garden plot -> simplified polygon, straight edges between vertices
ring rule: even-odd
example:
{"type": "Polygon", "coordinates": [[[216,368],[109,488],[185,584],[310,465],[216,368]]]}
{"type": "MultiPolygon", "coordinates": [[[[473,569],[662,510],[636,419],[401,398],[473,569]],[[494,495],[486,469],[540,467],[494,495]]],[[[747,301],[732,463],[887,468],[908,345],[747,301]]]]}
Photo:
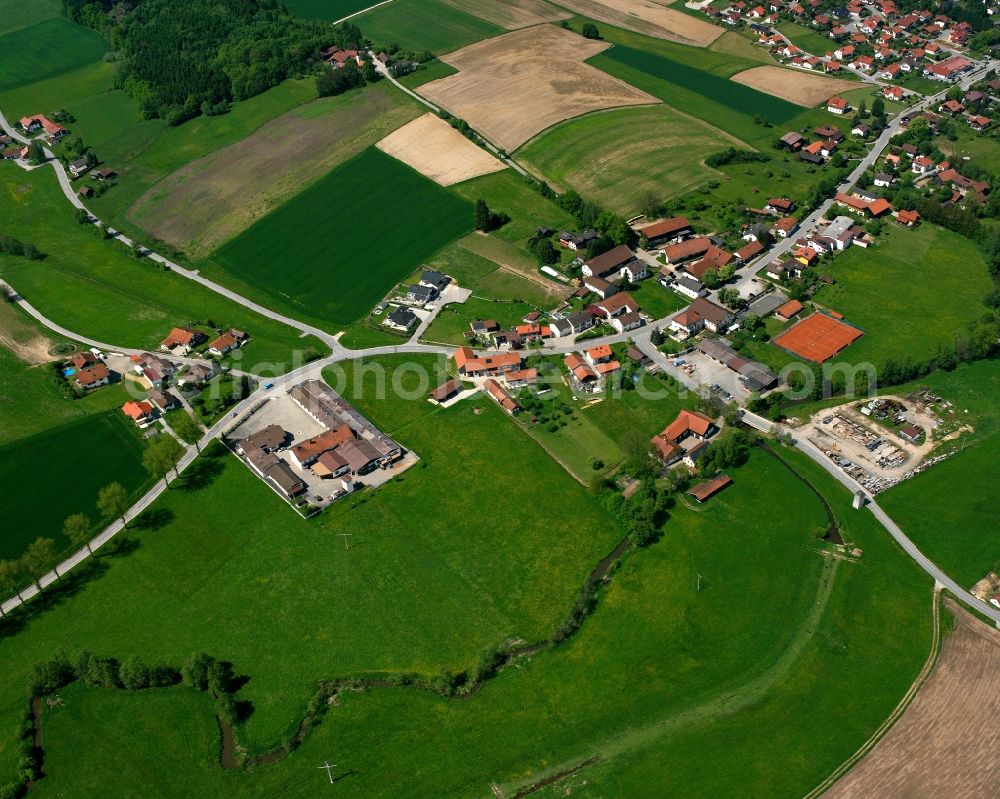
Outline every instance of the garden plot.
{"type": "Polygon", "coordinates": [[[774,66],[760,66],[732,75],[731,80],[805,107],[812,108],[839,93],[859,88],[858,83],[774,66]]]}
{"type": "Polygon", "coordinates": [[[429,112],[387,136],[376,144],[379,149],[405,163],[440,185],[447,186],[466,180],[499,171],[506,167],[503,163],[469,140],[444,120],[429,112]]]}
{"type": "Polygon", "coordinates": [[[596,20],[647,35],[695,46],[706,47],[723,34],[723,29],[710,23],[667,7],[665,3],[656,2],[652,0],[560,0],[560,4],[580,14],[596,20]]]}
{"type": "Polygon", "coordinates": [[[474,44],[442,57],[443,61],[458,69],[458,73],[420,86],[419,93],[465,120],[493,143],[510,151],[551,125],[588,112],[607,108],[658,103],[657,99],[583,62],[607,48],[607,43],[585,39],[573,33],[551,25],[542,25],[507,34],[474,44]]]}

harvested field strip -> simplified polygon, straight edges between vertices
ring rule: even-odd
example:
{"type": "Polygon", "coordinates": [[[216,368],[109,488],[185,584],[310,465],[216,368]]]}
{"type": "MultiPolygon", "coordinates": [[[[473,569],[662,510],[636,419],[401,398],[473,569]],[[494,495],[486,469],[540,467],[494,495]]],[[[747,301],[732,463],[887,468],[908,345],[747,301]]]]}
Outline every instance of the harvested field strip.
{"type": "Polygon", "coordinates": [[[467,138],[436,114],[429,112],[395,131],[377,143],[379,149],[403,162],[440,185],[446,186],[507,168],[503,163],[467,138]]]}
{"type": "Polygon", "coordinates": [[[59,547],[69,544],[62,534],[63,521],[72,513],[83,512],[96,521],[95,505],[98,491],[110,482],[118,481],[134,499],[151,479],[142,464],[142,450],[138,434],[118,408],[99,415],[79,420],[18,441],[0,449],[0,496],[5,510],[5,531],[0,541],[0,558],[17,558],[35,538],[42,536],[55,539],[59,547]],[[46,467],[44,480],[25,480],[25,464],[33,462],[40,453],[44,453],[46,467]]]}
{"type": "Polygon", "coordinates": [[[731,80],[793,103],[809,108],[815,107],[837,94],[859,88],[857,84],[853,82],[775,66],[760,66],[732,75],[731,80]]]}
{"type": "Polygon", "coordinates": [[[570,13],[545,0],[505,0],[502,4],[491,0],[443,0],[449,5],[463,12],[472,15],[509,30],[513,30],[541,23],[558,21],[572,17],[570,13]]]}
{"type": "Polygon", "coordinates": [[[705,165],[703,160],[710,154],[732,146],[747,148],[744,143],[700,120],[665,106],[652,106],[595,113],[556,125],[517,151],[518,159],[537,174],[563,188],[573,188],[586,197],[591,197],[619,213],[629,216],[639,211],[646,197],[652,194],[663,197],[680,196],[721,175],[705,165]]]}
{"type": "Polygon", "coordinates": [[[423,110],[416,102],[386,83],[333,98],[324,98],[292,110],[267,123],[242,140],[207,155],[173,173],[147,191],[129,210],[128,219],[158,238],[186,251],[192,258],[201,258],[242,231],[323,174],[419,115],[423,110]]]}
{"type": "Polygon", "coordinates": [[[663,4],[649,0],[559,0],[560,5],[570,8],[577,13],[599,21],[639,33],[695,46],[705,47],[722,35],[723,29],[705,20],[668,8],[663,4]]]}
{"type": "Polygon", "coordinates": [[[422,85],[420,93],[456,116],[464,119],[493,143],[509,151],[514,149],[544,129],[563,120],[605,108],[656,103],[655,98],[584,63],[584,59],[603,51],[608,44],[589,40],[553,25],[540,25],[481,42],[445,56],[443,60],[457,68],[460,73],[422,85]]]}
{"type": "MultiPolygon", "coordinates": [[[[22,29],[0,36],[0,89],[8,89],[63,73],[102,58],[108,49],[107,43],[99,33],[74,24],[64,17],[56,17],[22,29]]],[[[53,109],[41,108],[28,113],[46,113],[53,109]]]]}
{"type": "Polygon", "coordinates": [[[955,629],[945,640],[942,652],[929,679],[902,717],[867,757],[823,796],[829,799],[851,799],[876,796],[882,799],[930,799],[934,797],[951,796],[967,799],[991,799],[996,796],[996,786],[1000,780],[1000,726],[995,722],[1000,714],[1000,632],[985,625],[951,600],[946,600],[946,606],[955,618],[955,629]]]}
{"type": "Polygon", "coordinates": [[[354,321],[363,316],[390,288],[448,242],[469,231],[475,219],[472,206],[372,146],[264,218],[216,252],[215,261],[264,292],[277,295],[313,315],[339,324],[354,321]]]}
{"type": "Polygon", "coordinates": [[[798,356],[817,363],[821,363],[828,360],[848,346],[864,333],[859,329],[819,312],[815,312],[787,330],[773,340],[774,344],[798,356]]]}
{"type": "Polygon", "coordinates": [[[476,16],[465,13],[439,0],[394,0],[388,4],[356,17],[352,22],[358,25],[366,37],[372,40],[376,48],[394,43],[405,49],[413,50],[419,53],[428,50],[436,54],[446,53],[474,42],[504,33],[504,29],[476,16]]]}
{"type": "MultiPolygon", "coordinates": [[[[672,84],[690,94],[700,95],[695,101],[695,106],[706,99],[747,115],[761,115],[774,124],[786,122],[801,112],[794,104],[703,70],[673,60],[667,57],[620,45],[616,45],[601,57],[672,84]]],[[[687,105],[673,103],[687,109],[687,105]]]]}

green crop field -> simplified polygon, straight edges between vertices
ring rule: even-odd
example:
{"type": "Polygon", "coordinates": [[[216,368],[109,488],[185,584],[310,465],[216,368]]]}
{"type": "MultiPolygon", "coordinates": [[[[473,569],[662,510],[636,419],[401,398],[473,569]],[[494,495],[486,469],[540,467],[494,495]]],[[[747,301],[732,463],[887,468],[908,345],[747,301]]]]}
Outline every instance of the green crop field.
{"type": "Polygon", "coordinates": [[[843,353],[843,357],[855,363],[870,361],[880,368],[888,358],[899,359],[908,355],[915,360],[932,358],[938,344],[952,342],[955,333],[984,312],[982,301],[990,287],[990,280],[984,260],[976,245],[956,233],[926,223],[913,230],[902,229],[894,224],[887,224],[875,247],[867,249],[853,247],[822,266],[822,270],[837,281],[836,285],[823,287],[814,298],[818,303],[841,313],[850,321],[866,331],[866,335],[843,353]]]}
{"type": "Polygon", "coordinates": [[[233,273],[267,293],[276,294],[316,316],[338,323],[353,322],[369,311],[391,287],[448,242],[469,231],[475,222],[472,206],[396,160],[370,147],[264,218],[216,252],[215,259],[233,273]]]}
{"type": "MultiPolygon", "coordinates": [[[[208,797],[243,795],[313,796],[328,783],[316,766],[335,750],[339,793],[348,796],[469,796],[470,787],[496,783],[508,796],[535,780],[588,761],[582,772],[556,785],[581,796],[647,795],[649,785],[684,785],[687,797],[740,795],[748,784],[767,797],[801,796],[832,771],[877,728],[920,670],[931,640],[930,583],[865,514],[852,513],[848,496],[824,472],[781,451],[828,496],[845,535],[866,552],[860,565],[821,558],[814,535],[827,521],[817,497],[781,464],[760,452],[733,474],[735,484],[697,513],[677,504],[658,544],[627,556],[577,637],[505,671],[473,699],[454,701],[405,687],[344,694],[297,751],[277,764],[228,774],[211,761],[219,748],[195,713],[211,714],[206,702],[179,688],[130,694],[72,687],[65,707],[45,711],[46,776],[31,789],[44,798],[81,790],[139,795],[159,768],[139,769],[141,762],[171,756],[186,794],[208,797]],[[114,729],[150,730],[130,751],[131,763],[117,770],[114,729]],[[781,507],[781,514],[762,513],[761,507],[781,507]],[[152,719],[177,719],[177,725],[153,723],[152,719]]],[[[173,606],[199,601],[197,587],[226,546],[218,542],[191,565],[155,576],[113,641],[77,610],[77,624],[62,628],[64,648],[82,638],[94,651],[166,655],[182,646],[138,642],[134,636],[149,603],[167,602],[159,611],[169,624],[158,640],[169,641],[179,623],[173,606]],[[162,585],[183,575],[185,590],[164,598],[162,585]]],[[[420,642],[430,622],[425,596],[436,581],[415,573],[409,581],[390,583],[399,598],[419,581],[420,597],[365,610],[366,628],[345,647],[335,646],[350,619],[326,604],[322,628],[296,639],[297,650],[327,648],[324,674],[368,648],[387,612],[421,616],[420,642]]],[[[172,526],[160,531],[95,585],[2,643],[11,662],[20,665],[43,647],[73,606],[90,605],[166,546],[176,554],[180,531],[172,526]]],[[[352,547],[350,570],[330,567],[346,555],[331,544],[329,558],[306,557],[295,569],[296,603],[320,606],[315,583],[364,579],[368,563],[391,552],[414,552],[414,527],[405,548],[368,531],[372,545],[352,547]],[[311,581],[301,575],[318,560],[325,561],[311,581]]],[[[286,581],[267,576],[251,594],[237,584],[222,594],[245,593],[242,614],[253,614],[258,628],[293,637],[300,628],[297,617],[259,611],[286,581]]],[[[264,696],[277,671],[285,684],[303,671],[303,659],[277,655],[280,644],[269,637],[270,657],[255,656],[242,695],[264,696]]],[[[453,621],[471,613],[456,601],[446,635],[461,637],[453,621]]],[[[229,467],[204,493],[216,493],[229,479],[229,467]]],[[[284,546],[297,552],[308,532],[288,538],[284,546]]],[[[256,539],[251,535],[239,559],[244,569],[256,539]]],[[[242,635],[240,648],[260,651],[255,638],[242,635]]],[[[233,658],[239,674],[250,651],[233,658]]],[[[214,575],[212,595],[228,582],[214,575]]],[[[226,614],[217,602],[208,620],[226,614]]],[[[215,633],[214,648],[230,650],[215,633]]]]}
{"type": "Polygon", "coordinates": [[[77,25],[62,17],[55,17],[0,36],[0,89],[11,88],[69,71],[102,57],[108,51],[108,45],[101,35],[96,32],[77,25]]]}
{"type": "Polygon", "coordinates": [[[711,154],[740,143],[704,122],[664,105],[599,112],[561,123],[538,136],[518,150],[517,155],[530,169],[563,189],[571,188],[628,217],[640,212],[649,193],[664,197],[683,195],[711,179],[723,177],[720,173],[704,164],[704,159],[711,154]]]}
{"type": "Polygon", "coordinates": [[[29,3],[19,0],[0,0],[0,35],[5,34],[28,27],[45,20],[59,16],[61,12],[61,0],[33,0],[29,3]]]}
{"type": "Polygon", "coordinates": [[[285,5],[291,13],[301,18],[331,20],[336,20],[363,10],[375,4],[379,0],[286,0],[285,5]]]}
{"type": "MultiPolygon", "coordinates": [[[[800,113],[802,108],[789,102],[751,88],[709,71],[648,51],[617,44],[608,51],[589,60],[591,64],[632,82],[617,70],[608,68],[611,62],[623,68],[629,75],[642,74],[660,83],[667,84],[678,100],[690,100],[697,98],[696,103],[703,102],[707,105],[702,111],[710,115],[712,106],[720,105],[745,116],[760,115],[774,124],[784,124],[800,113]]],[[[662,97],[667,102],[681,108],[689,108],[694,112],[694,106],[662,97]]],[[[633,83],[639,88],[649,91],[643,83],[633,83]]],[[[699,112],[698,117],[707,118],[699,112]]],[[[658,92],[650,92],[659,97],[658,92]]]]}
{"type": "MultiPolygon", "coordinates": [[[[1000,390],[1000,368],[996,362],[983,362],[959,367],[953,372],[936,372],[920,380],[912,388],[927,386],[954,404],[958,421],[968,422],[974,429],[966,438],[960,452],[879,496],[879,503],[927,556],[963,586],[969,588],[990,571],[1000,569],[1000,516],[991,487],[1000,484],[1000,415],[996,399],[1000,390]]],[[[898,391],[905,393],[907,386],[898,391]]]]}
{"type": "Polygon", "coordinates": [[[98,519],[95,503],[99,489],[114,481],[121,483],[135,499],[150,482],[150,476],[143,467],[141,439],[132,423],[118,410],[110,410],[101,414],[78,420],[0,447],[0,496],[5,512],[4,532],[0,540],[0,558],[16,558],[38,536],[53,538],[61,548],[69,544],[62,533],[63,522],[70,514],[84,512],[96,523],[98,519]],[[34,463],[41,464],[37,472],[27,465],[34,463]]]}
{"type": "Polygon", "coordinates": [[[465,13],[439,0],[394,0],[388,4],[361,15],[352,20],[377,47],[393,44],[421,53],[427,49],[435,54],[447,53],[479,40],[502,34],[505,30],[482,19],[465,13]]]}
{"type": "Polygon", "coordinates": [[[7,162],[0,165],[0,216],[4,221],[4,232],[33,244],[47,257],[37,262],[7,255],[0,256],[0,275],[40,311],[70,331],[122,347],[155,347],[173,325],[212,319],[218,325],[232,325],[249,332],[252,338],[242,354],[245,359],[290,364],[292,352],[316,343],[298,338],[298,331],[261,316],[189,280],[159,269],[151,261],[132,259],[118,242],[100,240],[91,228],[75,222],[73,210],[60,189],[53,171],[47,168],[26,172],[7,162]]]}

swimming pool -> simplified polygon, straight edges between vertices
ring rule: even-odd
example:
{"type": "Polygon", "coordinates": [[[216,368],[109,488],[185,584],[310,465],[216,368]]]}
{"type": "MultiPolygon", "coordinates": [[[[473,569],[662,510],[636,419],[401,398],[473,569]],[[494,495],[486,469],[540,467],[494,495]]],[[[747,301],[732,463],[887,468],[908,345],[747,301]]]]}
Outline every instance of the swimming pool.
{"type": "Polygon", "coordinates": [[[62,375],[67,378],[73,376],[77,371],[75,367],[68,367],[63,369],[62,375]]]}

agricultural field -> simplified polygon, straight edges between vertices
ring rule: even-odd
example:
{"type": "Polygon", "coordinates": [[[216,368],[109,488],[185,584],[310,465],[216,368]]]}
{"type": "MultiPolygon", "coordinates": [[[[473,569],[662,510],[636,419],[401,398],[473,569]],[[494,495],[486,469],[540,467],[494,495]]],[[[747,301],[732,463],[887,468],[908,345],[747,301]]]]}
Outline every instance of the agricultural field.
{"type": "Polygon", "coordinates": [[[181,249],[194,258],[202,258],[293,197],[324,174],[420,115],[420,105],[387,83],[332,98],[325,98],[302,105],[267,123],[247,137],[188,164],[154,185],[128,211],[129,220],[158,238],[181,249]],[[192,202],[203,210],[197,214],[190,214],[192,202]]]}
{"type": "Polygon", "coordinates": [[[990,799],[1000,776],[1000,763],[995,756],[1000,740],[995,721],[1000,711],[1000,632],[985,625],[954,602],[946,601],[948,610],[954,618],[954,628],[944,641],[942,652],[929,678],[905,713],[873,750],[823,796],[833,799],[873,796],[924,799],[946,795],[966,797],[970,799],[990,799]]]}
{"type": "Polygon", "coordinates": [[[36,0],[28,5],[20,0],[0,0],[0,36],[23,28],[30,27],[39,22],[60,16],[61,11],[61,0],[36,0]]]}
{"type": "Polygon", "coordinates": [[[59,15],[39,22],[29,27],[22,28],[0,35],[0,90],[12,88],[66,72],[100,58],[107,52],[108,46],[102,36],[97,32],[78,26],[59,15]]]}
{"type": "Polygon", "coordinates": [[[752,40],[745,32],[726,31],[707,48],[714,52],[732,55],[750,60],[767,64],[775,63],[767,49],[755,44],[755,40],[752,40]]]}
{"type": "MultiPolygon", "coordinates": [[[[142,443],[137,428],[117,409],[111,409],[3,445],[0,450],[0,500],[4,505],[6,522],[0,541],[0,559],[19,557],[30,543],[40,536],[55,539],[58,548],[69,547],[69,542],[62,533],[63,523],[70,514],[84,512],[95,524],[95,531],[101,528],[98,523],[112,520],[99,518],[96,508],[97,491],[115,480],[125,487],[132,501],[136,500],[152,480],[142,465],[142,443]],[[45,465],[44,475],[33,475],[27,465],[38,461],[40,454],[45,465]]],[[[97,392],[112,392],[124,403],[125,392],[112,387],[97,392]]]]}
{"type": "Polygon", "coordinates": [[[608,47],[607,43],[587,39],[552,25],[543,25],[499,36],[444,56],[442,60],[458,69],[456,74],[420,86],[420,94],[466,121],[494,144],[510,151],[551,125],[587,112],[605,108],[656,103],[655,98],[621,81],[603,74],[583,62],[608,47]],[[498,73],[507,76],[502,82],[496,79],[498,73]]]}
{"type": "Polygon", "coordinates": [[[750,118],[753,113],[777,125],[784,125],[801,112],[799,107],[785,100],[743,85],[719,74],[649,51],[618,44],[611,49],[589,60],[595,66],[635,85],[671,105],[694,112],[702,119],[712,119],[715,125],[746,141],[745,129],[756,127],[750,118]],[[723,110],[716,120],[717,108],[723,110]]]}
{"type": "Polygon", "coordinates": [[[0,254],[0,275],[33,306],[58,324],[78,334],[123,347],[155,347],[172,326],[200,320],[235,326],[250,333],[252,339],[241,353],[250,364],[253,360],[289,364],[293,352],[317,343],[311,339],[300,339],[298,331],[259,315],[191,281],[158,268],[151,261],[132,258],[119,243],[99,239],[94,228],[78,224],[50,168],[25,172],[11,163],[0,164],[0,216],[4,221],[4,232],[35,245],[46,257],[41,262],[0,254]]]}
{"type": "MultiPolygon", "coordinates": [[[[159,724],[149,757],[177,751],[186,789],[202,797],[231,796],[238,780],[241,795],[313,796],[327,776],[314,766],[335,748],[342,794],[356,796],[398,795],[411,782],[431,796],[467,796],[469,786],[496,783],[508,796],[533,781],[587,761],[584,770],[555,785],[576,795],[644,795],[643,786],[684,783],[695,798],[736,794],[749,783],[770,796],[801,796],[837,766],[877,727],[917,675],[930,647],[930,585],[865,515],[851,514],[848,494],[841,492],[830,501],[846,535],[864,549],[864,567],[818,557],[814,535],[828,523],[817,497],[779,462],[757,452],[748,465],[733,472],[735,485],[699,512],[675,505],[663,541],[626,556],[579,635],[506,671],[474,698],[457,702],[407,687],[341,694],[328,722],[315,728],[290,757],[247,774],[227,774],[196,747],[206,733],[190,721],[168,729],[159,724]],[[759,513],[760,501],[780,504],[784,512],[766,518],[759,513]],[[827,676],[830,657],[836,657],[839,680],[827,676]],[[731,585],[740,585],[740,602],[732,602],[731,585]],[[179,747],[177,741],[187,733],[194,746],[179,747]],[[496,730],[503,728],[504,747],[496,747],[496,730]],[[695,591],[696,575],[703,574],[702,591],[695,591]]],[[[94,699],[73,688],[66,694],[77,701],[47,715],[46,736],[54,739],[44,778],[32,789],[54,796],[87,757],[87,784],[99,793],[111,772],[120,792],[145,775],[140,769],[111,770],[113,748],[81,745],[85,728],[89,740],[105,740],[129,713],[173,717],[151,691],[132,696],[87,689],[94,699]],[[93,726],[68,719],[77,702],[93,726]]],[[[172,524],[159,532],[71,603],[88,604],[122,581],[166,539],[176,548],[183,533],[172,524]]],[[[318,581],[355,582],[389,543],[368,531],[368,547],[351,547],[351,570],[330,570],[348,555],[332,544],[318,581]]],[[[69,607],[58,607],[3,645],[28,661],[69,607]]],[[[242,694],[265,695],[272,671],[281,670],[285,679],[304,670],[302,661],[258,659],[242,694]]],[[[113,643],[114,652],[154,649],[131,639],[147,603],[160,600],[162,575],[155,573],[138,609],[113,643]]],[[[95,652],[113,645],[83,615],[65,645],[84,635],[95,652]]],[[[296,568],[297,603],[321,601],[301,572],[316,561],[315,552],[296,568]]],[[[331,645],[354,613],[332,612],[334,593],[322,639],[331,645]]],[[[326,656],[326,673],[370,644],[354,633],[349,647],[326,656]]],[[[281,589],[270,580],[242,606],[247,614],[281,589]]],[[[825,492],[837,490],[824,474],[794,460],[794,464],[825,492]]],[[[209,576],[199,561],[186,583],[191,588],[209,576]]],[[[293,548],[316,543],[308,530],[289,539],[293,548]]],[[[517,429],[491,409],[476,419],[497,420],[508,430],[517,429]]],[[[257,539],[251,534],[240,558],[244,567],[257,539]]],[[[166,658],[181,646],[158,646],[154,654],[166,658]]],[[[167,605],[200,601],[171,593],[167,605]]],[[[443,414],[427,412],[414,434],[443,414]]],[[[204,493],[214,493],[228,478],[228,469],[204,493]]],[[[313,634],[295,640],[318,650],[313,634]]],[[[415,491],[404,483],[382,492],[415,491]]],[[[421,592],[437,583],[423,574],[421,592]]],[[[451,535],[429,538],[438,549],[451,535]]],[[[217,568],[215,547],[203,555],[217,568]]],[[[194,711],[193,701],[180,697],[185,711],[194,711]]],[[[414,613],[411,601],[392,607],[414,613]]],[[[258,704],[249,725],[266,710],[258,704]]],[[[248,653],[233,658],[239,670],[248,653]]],[[[241,649],[256,639],[241,636],[241,649]]],[[[225,612],[216,605],[209,620],[225,612]]],[[[258,623],[273,623],[269,612],[258,623]]]]}
{"type": "Polygon", "coordinates": [[[547,22],[555,22],[569,18],[571,14],[548,0],[507,0],[503,3],[496,3],[489,0],[443,0],[449,5],[467,14],[478,17],[508,30],[513,30],[547,22]]]}
{"type": "Polygon", "coordinates": [[[379,0],[287,0],[284,4],[292,14],[301,18],[310,19],[337,20],[359,12],[375,4],[379,0]]]}
{"type": "Polygon", "coordinates": [[[504,28],[457,9],[444,0],[395,0],[351,20],[377,48],[393,44],[418,53],[429,51],[437,55],[455,50],[474,42],[504,33],[504,28]]]}
{"type": "Polygon", "coordinates": [[[575,188],[582,196],[594,199],[614,211],[628,217],[640,213],[650,193],[663,197],[684,195],[710,180],[723,177],[720,172],[705,165],[703,160],[711,154],[743,143],[702,121],[664,105],[600,112],[564,122],[545,132],[517,151],[518,160],[560,189],[575,188]]]}
{"type": "Polygon", "coordinates": [[[440,185],[446,186],[505,169],[505,165],[495,157],[460,133],[446,121],[433,113],[428,112],[390,134],[375,144],[379,149],[403,162],[440,185]]]}
{"type": "Polygon", "coordinates": [[[646,35],[705,48],[722,35],[723,29],[705,20],[685,14],[653,0],[559,0],[560,4],[579,14],[595,20],[646,35]]]}
{"type": "Polygon", "coordinates": [[[890,223],[886,224],[876,246],[868,249],[853,247],[822,266],[822,270],[836,280],[836,285],[825,286],[814,296],[817,304],[838,311],[867,334],[847,350],[844,357],[855,363],[870,362],[880,368],[888,358],[898,359],[909,357],[918,360],[932,357],[939,343],[951,343],[955,333],[984,312],[982,301],[991,286],[985,263],[975,244],[957,234],[928,223],[909,231],[890,223]]]}
{"type": "Polygon", "coordinates": [[[960,584],[969,588],[990,571],[1000,568],[1000,515],[986,486],[996,485],[1000,477],[1000,460],[996,457],[1000,442],[1000,414],[997,409],[996,398],[1000,389],[1000,370],[994,361],[961,366],[952,372],[935,372],[908,386],[896,390],[899,394],[925,385],[953,403],[957,419],[968,422],[975,430],[963,439],[958,453],[880,495],[879,503],[925,554],[960,584]]]}
{"type": "Polygon", "coordinates": [[[811,108],[824,103],[832,96],[858,88],[857,84],[850,81],[774,66],[762,66],[732,75],[731,80],[807,108],[811,108]]]}
{"type": "Polygon", "coordinates": [[[390,288],[441,247],[473,228],[474,207],[372,146],[341,165],[218,250],[213,257],[221,266],[267,295],[276,296],[333,326],[353,322],[365,315],[390,288]]]}

